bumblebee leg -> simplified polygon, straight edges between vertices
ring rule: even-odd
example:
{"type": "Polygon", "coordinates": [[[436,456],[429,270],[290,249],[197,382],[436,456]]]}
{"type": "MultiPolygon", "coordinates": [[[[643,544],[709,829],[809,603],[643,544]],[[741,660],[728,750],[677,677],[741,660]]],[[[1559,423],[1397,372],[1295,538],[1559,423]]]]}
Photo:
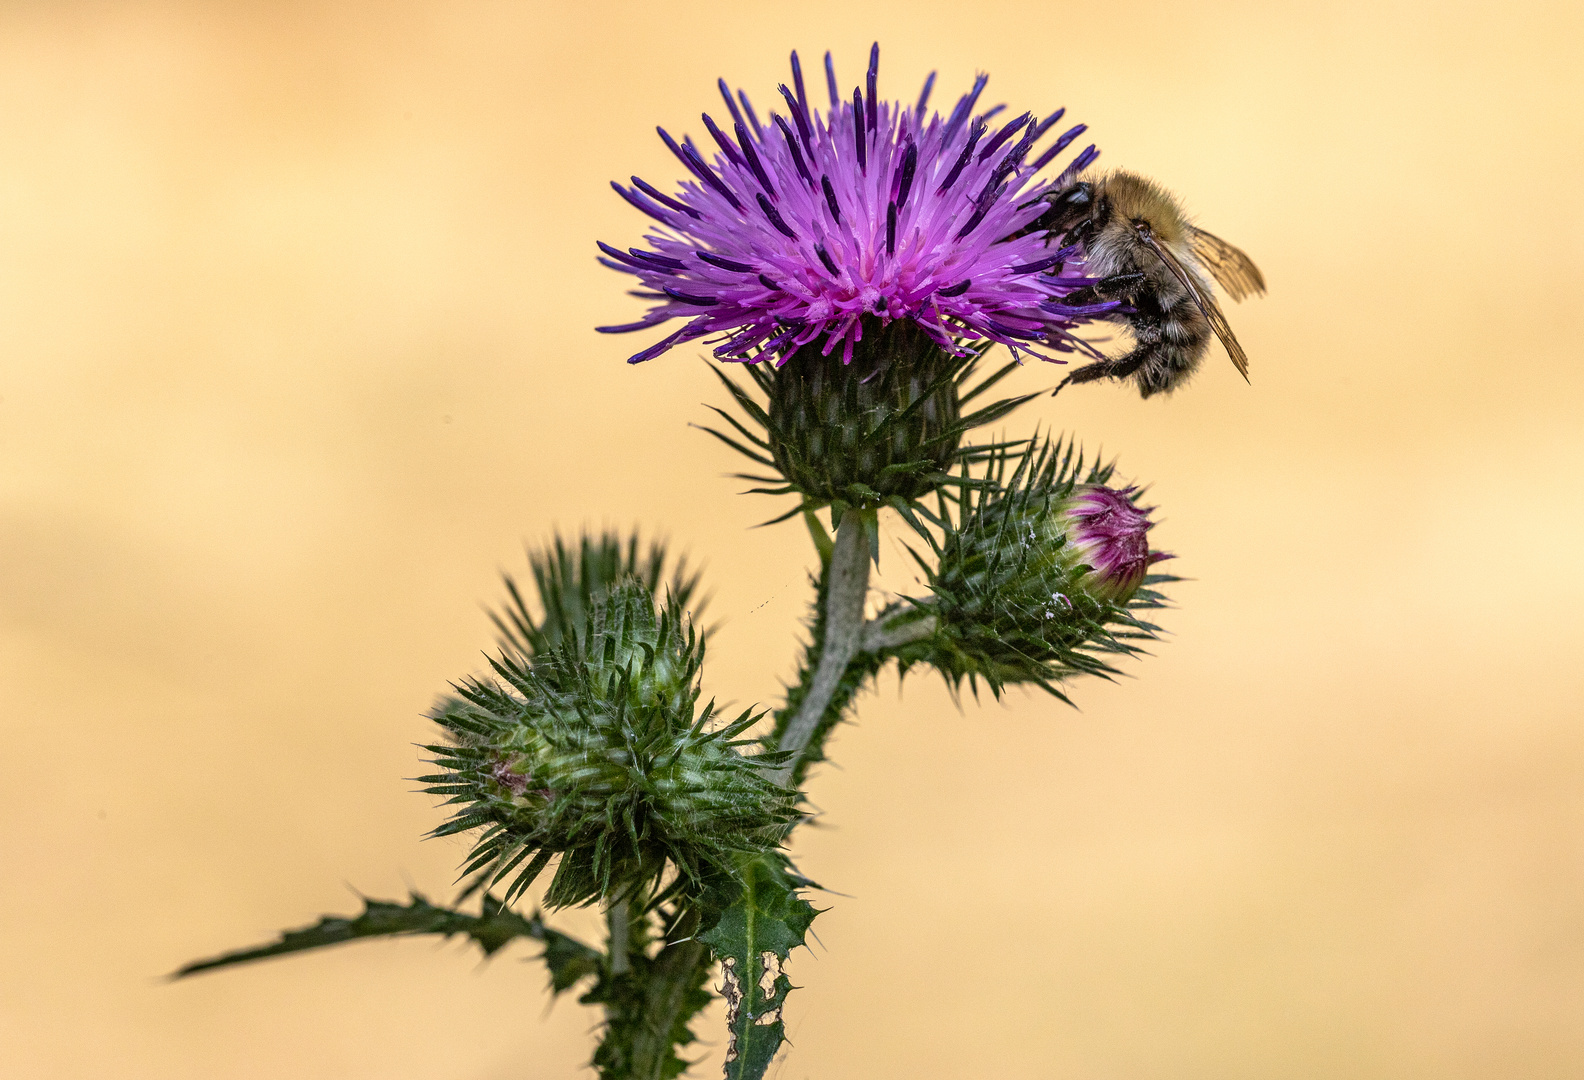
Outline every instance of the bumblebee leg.
{"type": "Polygon", "coordinates": [[[1146,279],[1142,272],[1131,272],[1113,275],[1099,280],[1093,284],[1069,294],[1060,301],[1065,305],[1075,307],[1128,296],[1146,279]]]}
{"type": "MultiPolygon", "coordinates": [[[[1096,230],[1094,223],[1091,219],[1085,219],[1062,233],[1061,240],[1062,245],[1087,245],[1096,230]]],[[[1054,228],[1050,235],[1056,234],[1054,228]]]]}
{"type": "Polygon", "coordinates": [[[1059,394],[1061,390],[1070,384],[1079,384],[1105,377],[1109,374],[1110,361],[1103,360],[1086,365],[1075,370],[1062,380],[1052,392],[1052,396],[1059,394]]]}
{"type": "Polygon", "coordinates": [[[1133,374],[1149,360],[1159,347],[1156,342],[1139,346],[1122,356],[1097,361],[1074,370],[1053,391],[1053,397],[1070,383],[1081,384],[1104,378],[1124,379],[1133,374]]]}

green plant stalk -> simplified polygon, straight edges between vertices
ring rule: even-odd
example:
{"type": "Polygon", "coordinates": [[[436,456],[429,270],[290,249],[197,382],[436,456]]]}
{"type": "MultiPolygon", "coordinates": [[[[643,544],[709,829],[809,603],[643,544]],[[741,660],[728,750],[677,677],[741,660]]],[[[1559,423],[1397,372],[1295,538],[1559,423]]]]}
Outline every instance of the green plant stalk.
{"type": "Polygon", "coordinates": [[[609,948],[608,948],[612,976],[624,974],[630,969],[629,953],[629,926],[631,903],[628,898],[621,898],[611,903],[607,910],[607,918],[609,934],[609,948]]]}
{"type": "Polygon", "coordinates": [[[592,1062],[602,1080],[671,1080],[685,1070],[686,1062],[676,1053],[694,1040],[687,1024],[712,997],[705,988],[715,961],[709,948],[701,941],[689,939],[665,946],[651,958],[638,954],[635,965],[622,974],[614,973],[580,1000],[604,1005],[606,1020],[605,1031],[592,1062]]]}
{"type": "Polygon", "coordinates": [[[647,1080],[664,1080],[666,1063],[673,1058],[678,1021],[690,1017],[697,1008],[688,999],[692,992],[707,981],[715,960],[709,948],[697,939],[666,946],[656,955],[651,970],[644,1012],[646,1023],[633,1042],[633,1057],[638,1069],[634,1075],[647,1080]]]}
{"type": "Polygon", "coordinates": [[[810,647],[812,670],[805,668],[806,691],[800,682],[795,707],[789,697],[789,715],[783,726],[778,716],[776,748],[790,756],[775,777],[784,785],[799,785],[806,772],[810,750],[819,755],[824,735],[836,721],[827,719],[839,694],[842,700],[835,710],[836,720],[858,685],[849,685],[849,667],[861,650],[865,625],[864,606],[868,591],[875,524],[874,515],[851,510],[843,514],[821,584],[816,621],[816,642],[810,647]]]}
{"type": "MultiPolygon", "coordinates": [[[[884,663],[883,649],[893,643],[883,631],[881,619],[866,624],[863,617],[872,553],[873,516],[854,511],[844,515],[833,544],[819,530],[814,537],[823,561],[817,587],[812,634],[796,685],[791,686],[766,743],[793,753],[781,774],[782,782],[801,786],[810,768],[824,759],[823,746],[856,694],[884,663]]],[[[673,1060],[666,1034],[685,1007],[689,990],[707,979],[715,964],[714,952],[699,941],[688,939],[665,946],[648,968],[644,989],[645,1022],[640,1031],[629,1034],[613,1006],[607,1006],[610,1036],[632,1038],[625,1050],[624,1071],[601,1072],[608,1077],[662,1077],[665,1062],[673,1060]]],[[[612,940],[617,938],[615,907],[611,909],[612,940]]],[[[902,632],[905,641],[919,634],[914,626],[902,632]]]]}

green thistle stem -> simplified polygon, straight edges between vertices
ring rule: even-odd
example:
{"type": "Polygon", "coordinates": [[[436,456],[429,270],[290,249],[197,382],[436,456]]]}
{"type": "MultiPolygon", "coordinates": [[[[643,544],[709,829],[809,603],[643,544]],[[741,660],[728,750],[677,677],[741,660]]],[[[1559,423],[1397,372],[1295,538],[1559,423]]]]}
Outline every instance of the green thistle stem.
{"type": "Polygon", "coordinates": [[[937,619],[933,616],[907,621],[898,621],[883,614],[865,624],[861,642],[862,651],[879,655],[928,638],[937,630],[937,619]]]}
{"type": "Polygon", "coordinates": [[[624,974],[630,969],[629,955],[629,929],[630,901],[624,898],[611,903],[607,910],[607,916],[609,931],[609,945],[610,969],[613,976],[624,974]]]}
{"type": "Polygon", "coordinates": [[[707,945],[691,937],[698,924],[698,915],[685,916],[676,929],[688,936],[650,955],[652,924],[639,900],[628,900],[609,909],[626,908],[626,968],[619,974],[613,961],[581,1002],[603,1005],[606,1017],[604,1032],[592,1062],[601,1080],[672,1080],[686,1071],[687,1063],[677,1054],[696,1040],[688,1025],[712,998],[706,987],[714,959],[707,945]]]}
{"type": "Polygon", "coordinates": [[[655,957],[650,969],[644,1011],[645,1022],[633,1039],[632,1052],[634,1067],[631,1075],[642,1080],[663,1080],[678,1075],[676,1050],[692,1040],[686,1024],[711,997],[702,990],[715,963],[708,946],[693,939],[665,947],[655,957]]]}
{"type": "Polygon", "coordinates": [[[781,734],[777,749],[791,754],[787,762],[775,776],[784,785],[801,779],[803,761],[817,732],[848,672],[849,664],[860,651],[865,624],[864,609],[870,577],[872,516],[851,509],[843,514],[832,548],[821,612],[822,631],[819,660],[796,712],[781,734]]]}

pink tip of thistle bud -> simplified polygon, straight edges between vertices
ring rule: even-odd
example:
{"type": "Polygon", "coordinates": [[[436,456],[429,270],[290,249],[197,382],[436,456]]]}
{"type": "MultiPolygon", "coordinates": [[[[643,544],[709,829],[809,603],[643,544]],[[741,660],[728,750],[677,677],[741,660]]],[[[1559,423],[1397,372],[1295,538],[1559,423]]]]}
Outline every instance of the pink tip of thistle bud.
{"type": "Polygon", "coordinates": [[[1150,508],[1139,508],[1131,499],[1134,487],[1118,490],[1095,484],[1077,485],[1059,509],[1057,516],[1066,534],[1066,559],[1071,566],[1087,565],[1091,572],[1081,581],[1085,591],[1099,599],[1118,604],[1126,603],[1140,587],[1151,564],[1173,557],[1167,553],[1150,551],[1147,534],[1154,524],[1149,518],[1150,508]]]}

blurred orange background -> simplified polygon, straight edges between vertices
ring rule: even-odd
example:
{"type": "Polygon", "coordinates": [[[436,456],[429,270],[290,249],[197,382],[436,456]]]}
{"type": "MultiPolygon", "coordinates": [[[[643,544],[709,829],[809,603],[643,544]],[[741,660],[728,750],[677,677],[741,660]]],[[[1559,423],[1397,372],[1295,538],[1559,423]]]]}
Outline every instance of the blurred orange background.
{"type": "MultiPolygon", "coordinates": [[[[623,359],[649,340],[592,333],[639,310],[592,244],[637,242],[646,223],[606,186],[635,172],[666,187],[678,173],[652,126],[698,133],[719,74],[767,108],[794,46],[813,64],[828,46],[848,83],[880,39],[882,92],[909,99],[933,67],[939,103],[990,70],[990,100],[1086,120],[1107,164],[1156,175],[1267,272],[1271,295],[1228,312],[1254,364],[1246,386],[1216,348],[1194,385],[1167,401],[1096,384],[1027,406],[1010,430],[1052,426],[1116,455],[1162,509],[1156,543],[1179,554],[1169,639],[1119,683],[1076,684],[1077,711],[1022,693],[957,709],[932,676],[881,684],[811,786],[826,826],[799,837],[801,867],[834,890],[812,951],[796,955],[783,1078],[1555,1078],[1584,1076],[1584,562],[1584,378],[1577,327],[1584,273],[1584,16],[1563,3],[844,3],[780,4],[9,4],[0,10],[0,671],[7,778],[0,808],[0,1076],[557,1078],[581,1074],[598,1014],[566,999],[547,1012],[543,969],[521,944],[485,966],[470,949],[423,940],[361,944],[167,985],[175,966],[412,887],[444,899],[465,844],[418,840],[442,815],[413,789],[431,698],[480,663],[499,574],[554,528],[639,523],[707,562],[719,619],[708,688],[742,705],[771,699],[790,672],[812,552],[797,523],[751,531],[779,505],[735,494],[732,454],[690,426],[723,396],[693,348],[633,369],[623,359]]],[[[911,584],[895,527],[881,560],[891,588],[911,584]]],[[[715,1076],[724,1046],[712,1012],[699,1076],[715,1076]]],[[[1035,365],[1016,376],[1022,389],[1053,385],[1060,373],[1035,365]]],[[[574,911],[561,923],[593,935],[593,915],[574,911]]]]}

